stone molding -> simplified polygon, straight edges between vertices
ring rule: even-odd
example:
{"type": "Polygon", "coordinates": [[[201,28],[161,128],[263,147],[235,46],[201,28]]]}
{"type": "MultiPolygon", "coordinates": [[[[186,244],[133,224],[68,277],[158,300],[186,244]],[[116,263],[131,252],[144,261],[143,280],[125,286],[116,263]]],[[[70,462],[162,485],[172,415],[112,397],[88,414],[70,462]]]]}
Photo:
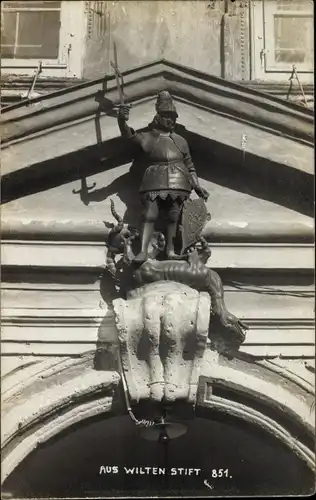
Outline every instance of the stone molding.
{"type": "Polygon", "coordinates": [[[289,449],[293,450],[298,457],[305,462],[308,467],[314,470],[315,462],[314,453],[308,447],[301,443],[293,436],[273,420],[259,412],[255,410],[247,408],[243,405],[236,402],[228,401],[222,398],[214,396],[210,400],[203,403],[206,407],[228,415],[233,416],[259,427],[263,430],[272,435],[284,443],[289,449]]]}
{"type": "MultiPolygon", "coordinates": [[[[37,356],[69,356],[80,357],[86,350],[104,349],[114,338],[115,326],[111,300],[117,296],[108,277],[100,267],[76,267],[56,265],[48,267],[50,261],[39,262],[37,267],[26,265],[2,266],[2,359],[8,360],[14,356],[27,356],[31,359],[37,356]]],[[[310,359],[314,358],[315,352],[314,323],[313,272],[312,268],[298,271],[297,267],[290,269],[281,269],[282,262],[276,262],[276,267],[252,269],[229,267],[223,267],[219,270],[224,282],[225,295],[230,309],[243,320],[250,328],[245,341],[240,350],[256,358],[271,359],[279,356],[297,360],[303,357],[310,359]]],[[[52,262],[55,256],[52,252],[51,256],[52,262]]],[[[208,264],[213,268],[211,259],[208,264]]],[[[30,255],[30,251],[23,253],[30,255]]],[[[257,265],[261,265],[258,258],[257,265]]]]}
{"type": "MultiPolygon", "coordinates": [[[[284,100],[288,100],[300,106],[305,106],[305,102],[298,85],[292,89],[288,97],[289,87],[288,82],[280,82],[253,80],[246,80],[233,79],[236,83],[263,93],[269,94],[284,100]]],[[[8,75],[12,78],[0,80],[2,101],[1,106],[10,108],[23,100],[23,94],[28,91],[32,82],[32,78],[13,75],[8,75]]],[[[37,92],[38,96],[42,96],[61,90],[71,87],[89,83],[88,79],[56,78],[38,78],[37,83],[37,92]]],[[[304,84],[304,94],[307,101],[307,108],[314,109],[314,85],[310,84],[304,84]]]]}
{"type": "MultiPolygon", "coordinates": [[[[33,381],[34,391],[31,398],[27,396],[27,381],[21,382],[19,390],[7,400],[3,402],[2,413],[2,435],[1,439],[2,453],[2,482],[10,474],[27,455],[42,443],[71,426],[85,419],[111,410],[113,402],[112,393],[113,387],[117,385],[120,377],[116,372],[105,372],[86,370],[71,379],[71,365],[77,362],[73,360],[68,366],[70,373],[69,380],[58,380],[60,367],[58,366],[50,370],[38,371],[33,381]],[[38,378],[45,378],[41,388],[38,387],[38,378]]],[[[33,391],[29,385],[28,390],[33,391]]]]}
{"type": "MultiPolygon", "coordinates": [[[[9,399],[3,401],[2,442],[2,481],[17,467],[22,460],[38,446],[72,425],[98,415],[102,418],[109,416],[114,410],[112,393],[119,380],[119,375],[115,372],[93,370],[91,366],[92,352],[83,357],[80,362],[68,359],[63,361],[56,359],[25,367],[20,372],[14,371],[6,377],[9,399]],[[74,364],[78,365],[74,371],[74,364]]],[[[314,450],[299,438],[293,430],[294,425],[313,440],[315,423],[313,409],[314,395],[297,384],[294,380],[272,370],[268,367],[263,367],[251,361],[234,360],[229,361],[210,351],[206,351],[201,368],[200,389],[196,409],[210,407],[217,412],[225,412],[249,423],[271,434],[281,441],[310,467],[314,466],[314,450]],[[219,385],[229,390],[229,394],[242,393],[247,395],[247,403],[242,404],[223,396],[216,395],[215,387],[219,385]],[[284,415],[290,423],[292,431],[284,421],[284,415]],[[259,402],[263,403],[258,411],[259,402]]],[[[126,414],[126,409],[121,409],[119,413],[126,414]]]]}
{"type": "MultiPolygon", "coordinates": [[[[163,60],[124,72],[125,90],[129,104],[153,96],[161,90],[168,90],[173,96],[184,99],[196,105],[202,105],[215,112],[265,128],[275,133],[312,145],[314,141],[313,112],[289,102],[256,91],[238,84],[163,60]]],[[[115,80],[114,76],[107,77],[34,99],[29,107],[23,102],[4,109],[2,115],[2,138],[3,148],[20,138],[26,138],[36,133],[102,112],[110,112],[118,102],[115,80]],[[106,92],[101,91],[106,84],[106,92]]]]}
{"type": "MultiPolygon", "coordinates": [[[[53,267],[57,269],[73,268],[80,269],[97,269],[101,271],[105,268],[106,250],[104,244],[104,238],[109,230],[104,227],[103,232],[103,242],[90,241],[51,241],[2,239],[2,266],[9,267],[25,268],[29,266],[40,268],[48,268],[53,267]]],[[[310,243],[213,243],[206,227],[204,236],[212,242],[212,255],[209,261],[213,269],[278,269],[297,270],[314,268],[314,245],[310,243]]]]}
{"type": "MultiPolygon", "coordinates": [[[[1,230],[3,244],[14,241],[19,244],[28,242],[33,245],[44,240],[48,246],[50,241],[63,243],[70,240],[84,244],[85,240],[92,245],[96,242],[100,241],[104,242],[104,237],[109,231],[101,221],[84,220],[80,221],[73,221],[51,220],[49,224],[49,233],[47,222],[35,219],[31,220],[20,217],[13,218],[8,215],[2,217],[1,230]]],[[[228,221],[217,221],[216,225],[207,222],[204,231],[204,236],[216,244],[228,242],[229,244],[238,243],[252,243],[267,244],[280,243],[284,244],[299,243],[314,243],[313,221],[309,224],[292,221],[285,221],[275,220],[273,226],[268,219],[263,221],[243,222],[233,224],[228,221]]]]}
{"type": "MultiPolygon", "coordinates": [[[[49,77],[44,78],[39,76],[37,83],[37,87],[38,93],[42,96],[53,92],[60,91],[70,87],[88,86],[92,83],[89,79],[49,77]]],[[[275,97],[287,95],[289,87],[288,81],[280,82],[261,80],[248,80],[250,79],[241,80],[235,79],[234,83],[248,87],[261,93],[270,94],[275,97]]],[[[32,82],[33,77],[28,77],[24,75],[2,75],[0,82],[2,93],[4,97],[11,95],[18,95],[24,91],[28,90],[32,82]]],[[[314,85],[309,83],[304,83],[304,94],[309,97],[314,97],[314,85]]],[[[301,95],[301,91],[298,85],[292,90],[291,95],[297,97],[301,95]]],[[[15,109],[14,103],[10,103],[10,108],[15,109]]]]}

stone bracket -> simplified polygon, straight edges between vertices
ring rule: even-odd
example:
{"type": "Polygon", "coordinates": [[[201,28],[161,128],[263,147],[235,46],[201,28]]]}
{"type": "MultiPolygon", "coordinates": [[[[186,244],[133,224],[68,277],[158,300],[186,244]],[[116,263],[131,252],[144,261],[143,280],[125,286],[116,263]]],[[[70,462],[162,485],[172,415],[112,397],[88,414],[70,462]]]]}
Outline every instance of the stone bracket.
{"type": "Polygon", "coordinates": [[[172,282],[160,282],[143,286],[137,295],[127,300],[119,298],[113,301],[120,348],[122,366],[131,400],[137,402],[146,399],[169,402],[181,400],[195,404],[200,369],[208,336],[209,328],[211,304],[209,294],[204,292],[199,292],[183,284],[172,282]]]}

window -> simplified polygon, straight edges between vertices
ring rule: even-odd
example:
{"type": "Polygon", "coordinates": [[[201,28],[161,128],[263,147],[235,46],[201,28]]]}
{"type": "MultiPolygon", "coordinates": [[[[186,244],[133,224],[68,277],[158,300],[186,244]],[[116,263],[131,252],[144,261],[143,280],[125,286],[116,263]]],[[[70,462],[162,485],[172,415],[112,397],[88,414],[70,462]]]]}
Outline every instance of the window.
{"type": "Polygon", "coordinates": [[[42,61],[43,74],[47,76],[80,76],[81,70],[81,53],[83,49],[83,43],[85,26],[84,9],[84,2],[78,1],[3,1],[1,11],[1,41],[2,73],[22,73],[32,75],[40,60],[42,61]]]}
{"type": "Polygon", "coordinates": [[[312,82],[314,69],[313,0],[254,0],[252,4],[253,15],[252,19],[253,33],[252,37],[253,47],[253,76],[255,79],[288,80],[288,74],[292,72],[294,64],[302,81],[312,82]]]}
{"type": "Polygon", "coordinates": [[[14,2],[3,2],[2,45],[2,57],[16,59],[30,59],[34,58],[43,59],[58,59],[59,53],[60,10],[61,8],[61,1],[38,1],[34,2],[20,1],[14,2]]]}

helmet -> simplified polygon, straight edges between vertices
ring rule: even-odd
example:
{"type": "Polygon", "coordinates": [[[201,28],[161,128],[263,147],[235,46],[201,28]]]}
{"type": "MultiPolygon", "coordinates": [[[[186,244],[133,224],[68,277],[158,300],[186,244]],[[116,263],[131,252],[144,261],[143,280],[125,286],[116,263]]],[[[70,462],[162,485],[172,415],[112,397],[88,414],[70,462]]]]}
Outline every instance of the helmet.
{"type": "Polygon", "coordinates": [[[160,91],[158,95],[156,103],[156,109],[157,113],[166,112],[173,112],[178,118],[178,112],[177,114],[176,108],[173,102],[172,96],[170,95],[168,91],[160,91]]]}

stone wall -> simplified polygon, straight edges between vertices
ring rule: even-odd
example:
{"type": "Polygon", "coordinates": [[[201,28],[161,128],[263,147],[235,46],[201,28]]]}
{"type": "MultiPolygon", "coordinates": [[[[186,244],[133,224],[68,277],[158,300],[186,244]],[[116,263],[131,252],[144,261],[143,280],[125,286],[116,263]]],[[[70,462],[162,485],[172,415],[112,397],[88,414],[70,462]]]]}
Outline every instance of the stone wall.
{"type": "MultiPolygon", "coordinates": [[[[282,81],[274,82],[272,76],[266,81],[255,80],[251,59],[254,48],[251,39],[251,2],[247,0],[233,2],[229,0],[192,0],[188,1],[174,0],[127,0],[75,2],[74,8],[79,9],[81,3],[85,21],[82,46],[78,57],[82,59],[82,71],[76,78],[70,77],[52,76],[42,73],[37,80],[32,98],[43,95],[81,83],[104,77],[114,72],[110,62],[114,60],[114,43],[117,49],[119,67],[122,72],[163,59],[212,75],[241,83],[256,89],[310,108],[314,107],[314,87],[312,83],[304,83],[303,88],[304,95],[295,79],[290,90],[289,74],[285,73],[282,81]]],[[[8,106],[24,99],[32,83],[33,76],[22,74],[4,74],[1,78],[1,107],[8,106]]]]}
{"type": "Polygon", "coordinates": [[[249,78],[249,37],[248,10],[240,1],[238,6],[230,7],[230,12],[225,12],[226,2],[222,0],[184,1],[175,0],[165,1],[142,0],[144,1],[122,1],[108,2],[92,1],[88,2],[86,51],[84,57],[83,78],[96,78],[112,71],[110,62],[113,58],[113,42],[117,47],[120,69],[125,70],[161,59],[165,59],[211,74],[231,79],[240,80],[249,78]]]}

